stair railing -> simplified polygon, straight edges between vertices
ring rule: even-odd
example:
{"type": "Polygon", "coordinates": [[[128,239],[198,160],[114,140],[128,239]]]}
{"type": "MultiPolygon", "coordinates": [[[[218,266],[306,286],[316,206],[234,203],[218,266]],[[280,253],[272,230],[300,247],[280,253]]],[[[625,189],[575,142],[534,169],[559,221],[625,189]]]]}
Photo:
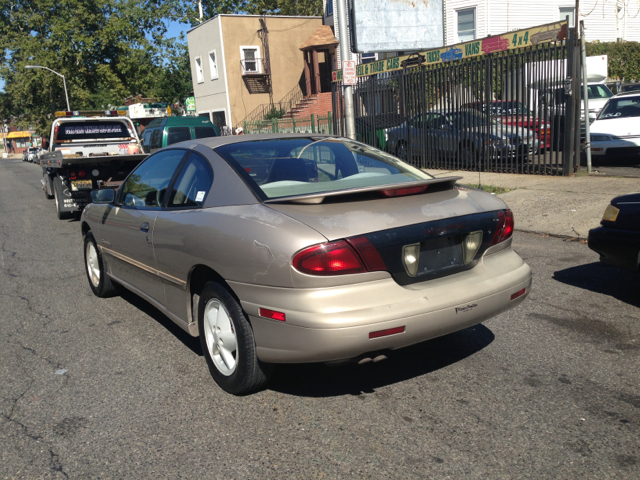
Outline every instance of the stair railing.
{"type": "Polygon", "coordinates": [[[303,99],[304,94],[298,82],[292,90],[285,95],[281,100],[272,104],[264,104],[260,105],[246,116],[241,122],[237,122],[240,126],[245,122],[254,122],[263,120],[272,112],[281,112],[281,116],[285,115],[303,99]]]}

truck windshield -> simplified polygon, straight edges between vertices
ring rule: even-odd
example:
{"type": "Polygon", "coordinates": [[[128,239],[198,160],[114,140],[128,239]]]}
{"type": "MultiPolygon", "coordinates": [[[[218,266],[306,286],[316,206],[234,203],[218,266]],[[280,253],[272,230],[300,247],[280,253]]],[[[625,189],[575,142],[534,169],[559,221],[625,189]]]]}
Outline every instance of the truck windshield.
{"type": "Polygon", "coordinates": [[[633,117],[640,117],[640,96],[633,98],[625,98],[613,99],[609,101],[598,117],[598,120],[633,117]]]}
{"type": "Polygon", "coordinates": [[[101,140],[115,138],[128,138],[132,137],[131,133],[124,122],[114,121],[106,122],[85,120],[74,122],[63,122],[56,127],[54,138],[56,140],[101,140]]]}
{"type": "MultiPolygon", "coordinates": [[[[609,98],[613,97],[613,94],[606,85],[596,84],[598,85],[588,85],[587,90],[589,100],[590,99],[596,99],[609,98]]],[[[583,90],[581,87],[581,98],[584,98],[583,90]]]]}

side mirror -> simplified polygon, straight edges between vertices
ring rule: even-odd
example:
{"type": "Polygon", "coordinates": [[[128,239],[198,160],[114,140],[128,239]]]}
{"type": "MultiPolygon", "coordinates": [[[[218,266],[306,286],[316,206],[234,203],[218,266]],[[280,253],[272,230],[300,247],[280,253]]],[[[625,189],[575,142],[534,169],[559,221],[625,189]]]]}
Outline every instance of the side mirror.
{"type": "Polygon", "coordinates": [[[93,203],[102,204],[112,204],[115,200],[115,190],[109,188],[106,189],[92,190],[91,193],[91,198],[93,203]]]}

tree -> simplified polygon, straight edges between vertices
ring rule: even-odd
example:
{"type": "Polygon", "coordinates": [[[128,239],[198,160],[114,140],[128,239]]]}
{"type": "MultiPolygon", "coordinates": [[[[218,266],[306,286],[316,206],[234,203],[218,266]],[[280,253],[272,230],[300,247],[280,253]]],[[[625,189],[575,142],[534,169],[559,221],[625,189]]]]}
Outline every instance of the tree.
{"type": "MultiPolygon", "coordinates": [[[[202,4],[205,18],[209,18],[219,14],[241,14],[239,13],[262,15],[289,15],[312,16],[322,15],[322,0],[203,0],[202,4]]],[[[198,23],[198,17],[197,6],[193,6],[187,14],[193,26],[198,23]]]]}
{"type": "Polygon", "coordinates": [[[53,111],[67,109],[61,78],[42,69],[26,70],[25,65],[47,66],[65,76],[72,109],[103,109],[110,105],[119,105],[125,97],[154,90],[162,69],[162,51],[167,19],[176,18],[184,11],[178,0],[163,1],[107,0],[88,2],[81,0],[7,0],[0,2],[0,47],[4,54],[0,64],[0,76],[5,80],[5,91],[11,100],[0,105],[0,117],[10,116],[23,118],[42,134],[48,133],[53,111]]]}

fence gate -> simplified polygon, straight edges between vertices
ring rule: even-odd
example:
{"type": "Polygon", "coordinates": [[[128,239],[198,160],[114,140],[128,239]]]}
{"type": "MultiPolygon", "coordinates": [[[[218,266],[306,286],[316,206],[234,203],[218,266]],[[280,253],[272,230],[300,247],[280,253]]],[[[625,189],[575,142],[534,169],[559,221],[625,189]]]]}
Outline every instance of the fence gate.
{"type": "MultiPolygon", "coordinates": [[[[551,24],[402,57],[392,58],[358,66],[357,84],[353,87],[355,112],[356,135],[358,140],[382,149],[418,167],[425,168],[561,175],[574,155],[574,144],[569,133],[575,131],[576,115],[565,116],[570,99],[570,76],[573,69],[573,46],[565,40],[567,35],[566,21],[551,24]]],[[[334,73],[333,89],[334,134],[345,135],[342,77],[339,71],[334,73]]]]}

